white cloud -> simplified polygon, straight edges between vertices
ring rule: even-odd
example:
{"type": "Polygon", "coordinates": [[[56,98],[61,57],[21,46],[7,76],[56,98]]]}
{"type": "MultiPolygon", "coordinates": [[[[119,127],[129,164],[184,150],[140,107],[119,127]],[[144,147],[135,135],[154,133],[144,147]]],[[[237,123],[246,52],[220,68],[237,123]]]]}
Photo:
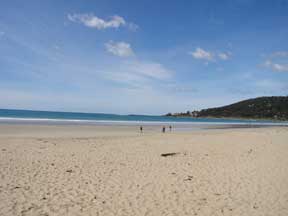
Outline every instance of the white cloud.
{"type": "Polygon", "coordinates": [[[230,54],[228,53],[221,52],[223,53],[218,53],[218,57],[222,60],[228,60],[230,58],[230,54]]]}
{"type": "Polygon", "coordinates": [[[288,61],[287,63],[288,57],[288,51],[276,51],[278,52],[271,53],[268,57],[268,59],[264,62],[263,66],[273,71],[280,72],[288,72],[288,61]]]}
{"type": "MultiPolygon", "coordinates": [[[[210,61],[214,61],[218,59],[223,60],[228,60],[230,58],[231,54],[230,52],[224,52],[214,53],[210,51],[205,50],[199,47],[195,49],[195,51],[187,53],[191,55],[196,59],[200,59],[210,61]]],[[[207,61],[206,63],[208,63],[207,61]]]]}
{"type": "Polygon", "coordinates": [[[214,58],[212,53],[208,51],[206,51],[203,49],[198,47],[194,52],[190,52],[188,53],[194,57],[194,58],[199,59],[209,60],[210,61],[214,59],[212,58],[214,58]]]}
{"type": "Polygon", "coordinates": [[[275,63],[270,60],[267,60],[264,64],[264,66],[268,68],[274,70],[272,71],[283,72],[288,72],[288,64],[283,64],[275,63]]]}
{"type": "Polygon", "coordinates": [[[132,49],[130,44],[129,43],[121,42],[116,42],[110,41],[107,43],[105,43],[105,47],[107,52],[112,53],[114,55],[122,57],[127,57],[135,55],[132,49]]]}
{"type": "Polygon", "coordinates": [[[118,28],[122,26],[127,26],[129,29],[134,31],[138,29],[138,27],[136,24],[132,23],[127,23],[125,19],[123,17],[116,15],[112,16],[109,20],[105,20],[98,17],[93,14],[68,14],[68,16],[67,16],[70,21],[78,23],[81,23],[86,26],[91,28],[95,28],[99,30],[103,29],[112,28],[118,28]]]}

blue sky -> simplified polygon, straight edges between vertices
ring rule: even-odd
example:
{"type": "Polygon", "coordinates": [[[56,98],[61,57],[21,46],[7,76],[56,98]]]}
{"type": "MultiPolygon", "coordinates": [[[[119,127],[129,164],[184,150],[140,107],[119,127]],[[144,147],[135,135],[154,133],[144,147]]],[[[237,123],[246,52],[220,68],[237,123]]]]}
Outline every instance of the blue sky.
{"type": "Polygon", "coordinates": [[[35,0],[19,1],[12,0],[0,2],[0,108],[7,108],[68,111],[99,112],[125,114],[130,113],[159,114],[205,108],[224,105],[248,98],[267,95],[288,95],[288,0],[271,0],[181,1],[142,1],[108,0],[98,1],[68,0],[35,0]]]}

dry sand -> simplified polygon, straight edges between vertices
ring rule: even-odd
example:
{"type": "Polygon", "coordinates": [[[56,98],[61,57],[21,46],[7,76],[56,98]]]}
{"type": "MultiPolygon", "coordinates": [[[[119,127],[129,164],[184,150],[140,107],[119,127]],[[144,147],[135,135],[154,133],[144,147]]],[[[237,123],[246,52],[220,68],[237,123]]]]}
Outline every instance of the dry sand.
{"type": "Polygon", "coordinates": [[[170,215],[216,215],[236,215],[251,216],[255,215],[288,216],[288,128],[272,128],[213,130],[190,132],[176,132],[163,134],[153,131],[140,135],[136,130],[103,128],[95,131],[95,128],[85,127],[78,130],[72,127],[64,126],[42,126],[42,133],[39,132],[40,126],[26,126],[7,125],[0,127],[0,215],[6,216],[29,215],[102,215],[121,215],[126,216],[149,215],[153,216],[170,215]],[[160,155],[166,153],[177,153],[165,157],[160,155]]]}

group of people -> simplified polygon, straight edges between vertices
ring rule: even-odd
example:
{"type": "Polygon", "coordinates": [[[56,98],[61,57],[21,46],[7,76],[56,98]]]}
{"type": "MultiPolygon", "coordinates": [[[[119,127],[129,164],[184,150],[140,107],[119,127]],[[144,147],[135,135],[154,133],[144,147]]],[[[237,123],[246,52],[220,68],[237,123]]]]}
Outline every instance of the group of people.
{"type": "MultiPolygon", "coordinates": [[[[162,133],[165,133],[166,131],[166,126],[163,126],[162,129],[162,133]]],[[[140,126],[140,132],[143,133],[143,126],[140,126]]],[[[172,127],[170,124],[169,127],[170,133],[172,131],[172,127]]]]}

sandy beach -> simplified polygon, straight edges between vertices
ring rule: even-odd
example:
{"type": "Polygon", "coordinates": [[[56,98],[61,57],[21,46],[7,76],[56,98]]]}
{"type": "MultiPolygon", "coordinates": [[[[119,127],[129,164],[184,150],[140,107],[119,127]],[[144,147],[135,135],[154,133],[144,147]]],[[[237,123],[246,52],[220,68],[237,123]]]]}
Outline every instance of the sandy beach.
{"type": "Polygon", "coordinates": [[[190,131],[180,131],[162,134],[157,130],[150,128],[141,135],[136,127],[55,126],[23,125],[0,125],[0,215],[6,216],[51,215],[103,215],[107,216],[112,215],[134,216],[185,215],[219,215],[248,216],[259,215],[284,216],[288,215],[288,127],[190,131]]]}

